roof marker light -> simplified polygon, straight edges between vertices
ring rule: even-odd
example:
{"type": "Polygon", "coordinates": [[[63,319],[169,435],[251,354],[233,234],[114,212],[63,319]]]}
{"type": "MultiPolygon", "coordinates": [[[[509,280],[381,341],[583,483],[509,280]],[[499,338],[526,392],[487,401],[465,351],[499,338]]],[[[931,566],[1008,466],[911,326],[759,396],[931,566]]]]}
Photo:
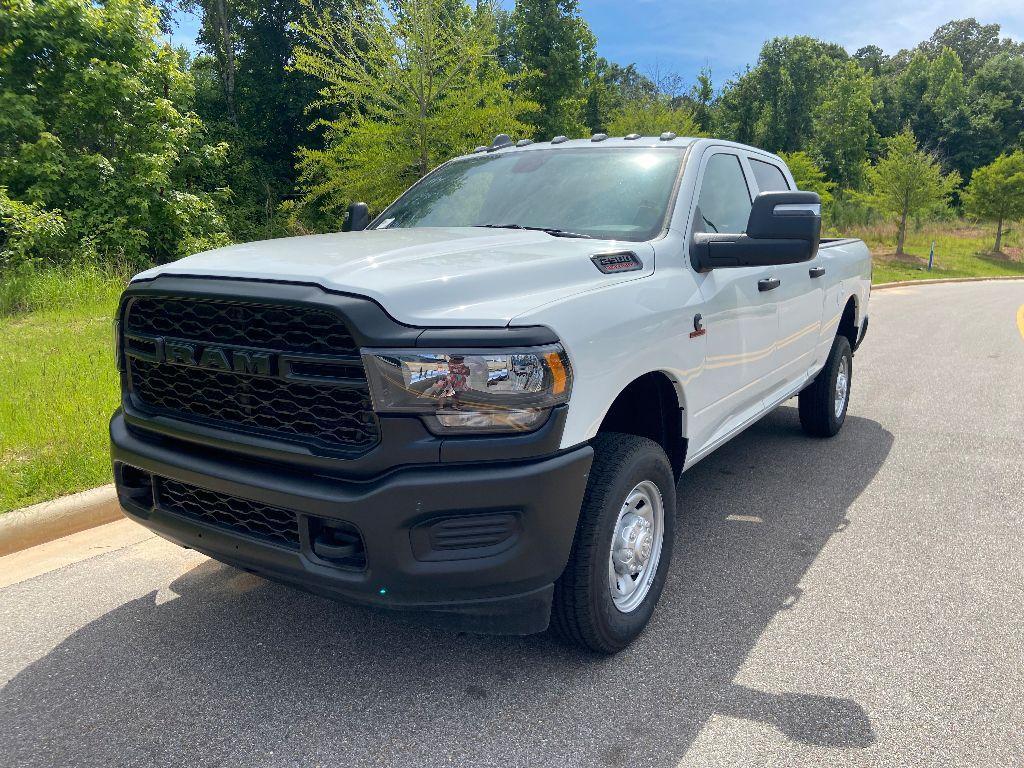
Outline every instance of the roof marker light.
{"type": "Polygon", "coordinates": [[[637,133],[632,133],[627,135],[623,138],[626,140],[632,141],[641,138],[641,135],[637,133]]]}
{"type": "Polygon", "coordinates": [[[473,151],[474,154],[478,153],[485,152],[488,150],[488,146],[477,146],[473,151]]]}
{"type": "Polygon", "coordinates": [[[558,135],[553,138],[550,143],[553,144],[560,144],[566,142],[568,139],[568,137],[563,135],[558,135]]]}
{"type": "Polygon", "coordinates": [[[522,139],[517,141],[515,145],[517,147],[522,147],[527,146],[535,142],[530,139],[522,139]]]}
{"type": "Polygon", "coordinates": [[[677,138],[677,134],[673,132],[667,131],[660,134],[660,141],[670,141],[677,138]]]}
{"type": "Polygon", "coordinates": [[[593,142],[600,142],[608,139],[608,135],[604,133],[596,133],[592,135],[591,140],[593,142]]]}

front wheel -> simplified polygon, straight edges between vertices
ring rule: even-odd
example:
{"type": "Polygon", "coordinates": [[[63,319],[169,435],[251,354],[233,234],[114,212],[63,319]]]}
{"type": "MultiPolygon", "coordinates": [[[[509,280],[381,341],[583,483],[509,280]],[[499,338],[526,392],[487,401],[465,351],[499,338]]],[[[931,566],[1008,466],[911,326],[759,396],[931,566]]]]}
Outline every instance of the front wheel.
{"type": "Polygon", "coordinates": [[[575,644],[600,653],[614,653],[626,647],[647,626],[663,587],[671,556],[676,504],[674,475],[664,450],[652,440],[627,434],[605,433],[594,439],[595,456],[569,561],[556,585],[552,613],[552,629],[558,636],[575,644]]]}
{"type": "Polygon", "coordinates": [[[845,336],[837,335],[834,341],[825,365],[811,384],[799,393],[799,415],[801,424],[805,432],[815,437],[831,437],[838,433],[844,423],[847,411],[852,380],[852,353],[849,341],[845,336]]]}

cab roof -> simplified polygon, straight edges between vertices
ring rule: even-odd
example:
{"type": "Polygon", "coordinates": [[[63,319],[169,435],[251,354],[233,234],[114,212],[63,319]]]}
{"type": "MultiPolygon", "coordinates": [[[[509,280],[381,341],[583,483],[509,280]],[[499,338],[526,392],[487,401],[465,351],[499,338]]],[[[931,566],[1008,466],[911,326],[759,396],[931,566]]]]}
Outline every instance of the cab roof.
{"type": "Polygon", "coordinates": [[[713,138],[677,136],[669,132],[656,136],[641,136],[635,133],[625,137],[610,137],[603,134],[596,134],[590,138],[572,139],[560,136],[548,141],[534,141],[526,139],[515,141],[505,134],[498,135],[490,146],[478,146],[473,152],[452,159],[457,160],[480,155],[504,154],[516,152],[558,149],[587,148],[637,147],[652,148],[688,148],[701,144],[730,147],[744,152],[756,154],[781,162],[777,155],[755,147],[735,142],[713,138]]]}

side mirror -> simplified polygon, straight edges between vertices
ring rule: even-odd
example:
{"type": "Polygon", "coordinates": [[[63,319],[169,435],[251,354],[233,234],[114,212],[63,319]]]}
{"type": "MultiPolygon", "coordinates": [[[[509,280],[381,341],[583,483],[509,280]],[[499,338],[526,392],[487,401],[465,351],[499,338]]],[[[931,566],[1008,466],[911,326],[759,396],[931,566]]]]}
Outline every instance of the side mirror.
{"type": "Polygon", "coordinates": [[[816,193],[799,191],[761,192],[753,202],[745,234],[725,234],[694,232],[691,243],[691,259],[696,270],[701,272],[722,267],[767,266],[808,261],[816,255],[820,240],[821,219],[820,214],[820,198],[816,193]]]}
{"type": "Polygon", "coordinates": [[[361,231],[366,229],[370,222],[369,210],[367,204],[362,202],[354,202],[349,205],[346,219],[343,225],[343,231],[347,232],[352,231],[361,231]]]}

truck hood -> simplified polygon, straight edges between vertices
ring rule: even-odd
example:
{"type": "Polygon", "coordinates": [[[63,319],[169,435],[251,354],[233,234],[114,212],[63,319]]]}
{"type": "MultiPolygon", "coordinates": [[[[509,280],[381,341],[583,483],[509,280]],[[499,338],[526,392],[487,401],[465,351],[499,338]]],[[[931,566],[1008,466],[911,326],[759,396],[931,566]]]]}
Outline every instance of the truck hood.
{"type": "Polygon", "coordinates": [[[144,272],[135,279],[150,279],[162,274],[259,279],[317,284],[326,289],[366,296],[381,304],[396,320],[411,325],[459,326],[504,326],[520,314],[559,299],[613,283],[641,278],[653,271],[653,249],[649,244],[606,240],[558,238],[536,231],[485,229],[469,227],[378,230],[287,238],[236,245],[205,252],[144,272]],[[602,274],[591,261],[593,254],[628,249],[642,258],[644,270],[615,274],[602,274]]]}

